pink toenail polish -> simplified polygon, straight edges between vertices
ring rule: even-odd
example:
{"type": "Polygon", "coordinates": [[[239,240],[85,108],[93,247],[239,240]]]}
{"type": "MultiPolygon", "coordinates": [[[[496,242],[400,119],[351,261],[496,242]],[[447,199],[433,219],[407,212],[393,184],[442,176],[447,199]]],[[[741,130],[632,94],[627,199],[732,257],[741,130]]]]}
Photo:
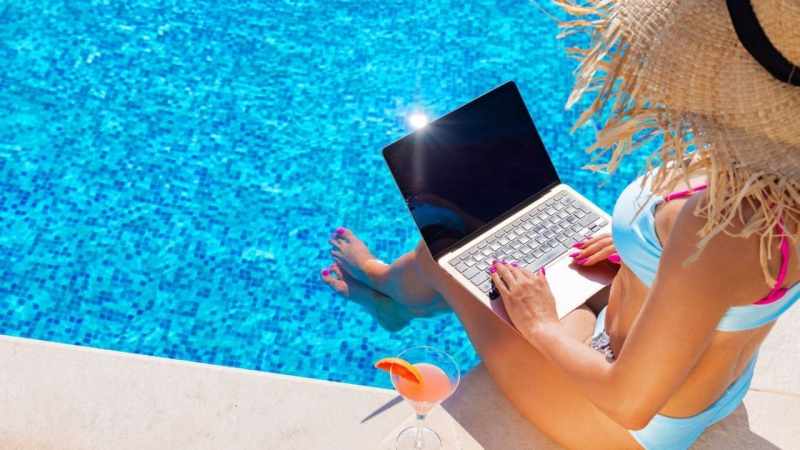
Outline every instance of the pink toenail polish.
{"type": "Polygon", "coordinates": [[[326,269],[322,271],[322,275],[326,277],[329,276],[330,272],[330,271],[326,269]]]}
{"type": "Polygon", "coordinates": [[[574,258],[581,254],[581,252],[573,252],[569,254],[570,257],[574,258]]]}
{"type": "Polygon", "coordinates": [[[587,262],[588,258],[582,258],[577,260],[576,259],[575,263],[581,265],[585,264],[587,262]]]}

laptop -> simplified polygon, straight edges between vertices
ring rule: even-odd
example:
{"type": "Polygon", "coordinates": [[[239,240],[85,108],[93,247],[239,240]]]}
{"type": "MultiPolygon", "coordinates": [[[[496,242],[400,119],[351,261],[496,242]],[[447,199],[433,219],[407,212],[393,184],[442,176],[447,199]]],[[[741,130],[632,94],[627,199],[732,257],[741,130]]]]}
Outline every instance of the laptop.
{"type": "Polygon", "coordinates": [[[577,266],[568,256],[572,245],[589,235],[610,232],[610,216],[575,190],[561,181],[543,144],[515,83],[507,82],[384,148],[383,156],[420,232],[425,243],[439,265],[490,309],[508,321],[507,315],[487,271],[494,260],[516,261],[531,272],[545,266],[549,283],[555,298],[559,319],[612,282],[613,271],[604,264],[589,268],[577,266]]]}

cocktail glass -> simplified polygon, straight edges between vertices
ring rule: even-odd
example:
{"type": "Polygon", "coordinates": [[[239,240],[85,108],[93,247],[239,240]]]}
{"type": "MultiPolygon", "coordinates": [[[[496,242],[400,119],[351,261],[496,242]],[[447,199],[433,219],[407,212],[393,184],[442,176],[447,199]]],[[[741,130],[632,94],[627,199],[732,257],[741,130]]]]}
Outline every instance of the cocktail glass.
{"type": "Polygon", "coordinates": [[[428,346],[411,347],[397,356],[407,361],[416,367],[422,375],[422,383],[418,383],[399,376],[390,369],[390,375],[394,387],[416,412],[416,424],[401,431],[396,438],[396,450],[437,450],[442,448],[442,442],[440,436],[433,430],[424,425],[425,419],[430,411],[454,393],[460,381],[460,370],[454,359],[444,352],[428,346]]]}

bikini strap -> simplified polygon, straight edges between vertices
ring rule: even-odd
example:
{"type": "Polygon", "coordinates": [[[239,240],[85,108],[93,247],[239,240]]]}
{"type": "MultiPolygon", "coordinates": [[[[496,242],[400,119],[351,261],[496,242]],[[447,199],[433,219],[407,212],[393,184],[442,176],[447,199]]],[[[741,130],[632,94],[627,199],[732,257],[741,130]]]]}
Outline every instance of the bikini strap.
{"type": "Polygon", "coordinates": [[[692,195],[697,192],[698,192],[707,188],[707,184],[702,184],[695,187],[685,190],[674,192],[669,194],[664,197],[664,201],[667,202],[672,200],[686,198],[692,195]]]}
{"type": "Polygon", "coordinates": [[[760,305],[768,304],[776,301],[783,297],[787,290],[783,286],[788,270],[789,255],[790,251],[789,244],[783,225],[779,222],[776,226],[776,232],[780,233],[781,237],[780,245],[781,263],[776,281],[774,286],[766,296],[755,303],[755,304],[760,305]]]}

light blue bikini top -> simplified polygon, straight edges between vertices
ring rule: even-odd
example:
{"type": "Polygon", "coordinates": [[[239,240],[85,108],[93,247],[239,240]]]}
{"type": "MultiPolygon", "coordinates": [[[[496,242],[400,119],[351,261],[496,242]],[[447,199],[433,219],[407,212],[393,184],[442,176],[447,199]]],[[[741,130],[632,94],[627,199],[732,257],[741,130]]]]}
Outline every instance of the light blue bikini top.
{"type": "MultiPolygon", "coordinates": [[[[613,212],[612,229],[612,237],[617,251],[622,261],[646,286],[650,287],[654,281],[663,249],[656,233],[655,222],[655,211],[657,206],[665,200],[662,196],[652,195],[648,186],[642,186],[641,177],[627,186],[618,199],[613,212]],[[636,214],[641,208],[641,214],[636,214]]],[[[757,328],[775,320],[800,299],[800,282],[787,289],[781,288],[782,280],[765,298],[751,305],[729,307],[717,327],[717,331],[739,331],[757,328]]],[[[785,276],[785,267],[788,263],[788,258],[783,258],[781,271],[785,276]]],[[[680,197],[680,194],[693,193],[694,189],[680,193],[675,197],[667,196],[667,200],[680,197]]]]}

